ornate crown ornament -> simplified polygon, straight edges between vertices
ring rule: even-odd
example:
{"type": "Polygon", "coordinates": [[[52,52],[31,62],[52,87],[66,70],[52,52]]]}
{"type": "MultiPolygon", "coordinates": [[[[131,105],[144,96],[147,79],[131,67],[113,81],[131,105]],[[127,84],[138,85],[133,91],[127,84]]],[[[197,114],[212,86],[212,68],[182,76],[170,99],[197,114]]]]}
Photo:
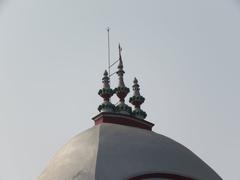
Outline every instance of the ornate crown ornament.
{"type": "Polygon", "coordinates": [[[121,53],[122,49],[119,43],[119,60],[118,71],[116,72],[119,78],[119,82],[118,87],[115,88],[114,91],[120,100],[119,101],[118,105],[116,107],[116,112],[124,114],[126,114],[130,115],[133,109],[126,104],[125,103],[125,98],[129,92],[130,90],[125,85],[123,77],[124,73],[125,73],[123,69],[123,65],[121,53]]]}
{"type": "Polygon", "coordinates": [[[134,83],[132,87],[133,87],[133,91],[134,91],[133,95],[129,100],[130,103],[134,105],[134,110],[132,111],[132,115],[136,117],[141,119],[145,119],[147,115],[146,112],[141,109],[141,105],[144,103],[145,99],[144,97],[140,95],[140,90],[139,86],[140,87],[138,83],[138,80],[135,78],[133,82],[134,83]]]}
{"type": "Polygon", "coordinates": [[[104,101],[103,102],[98,108],[99,112],[114,112],[115,110],[115,106],[110,102],[110,98],[113,96],[114,92],[110,87],[108,73],[105,69],[104,75],[103,73],[104,77],[102,79],[103,84],[103,88],[99,90],[98,94],[102,97],[104,101]]]}

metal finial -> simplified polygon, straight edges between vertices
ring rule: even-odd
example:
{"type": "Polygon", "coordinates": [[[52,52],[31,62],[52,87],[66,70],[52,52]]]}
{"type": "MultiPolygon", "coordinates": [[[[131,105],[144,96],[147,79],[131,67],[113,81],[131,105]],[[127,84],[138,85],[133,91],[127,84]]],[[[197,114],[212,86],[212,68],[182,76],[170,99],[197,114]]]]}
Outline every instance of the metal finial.
{"type": "Polygon", "coordinates": [[[108,76],[108,74],[107,70],[105,70],[103,76],[104,74],[104,77],[108,76]]]}
{"type": "Polygon", "coordinates": [[[140,90],[137,78],[134,78],[134,82],[133,80],[134,85],[133,86],[134,96],[140,96],[140,90]]]}
{"type": "Polygon", "coordinates": [[[105,76],[102,78],[103,86],[103,88],[110,88],[110,86],[109,81],[110,83],[107,70],[106,69],[103,75],[105,76]]]}
{"type": "Polygon", "coordinates": [[[134,83],[132,87],[133,87],[133,91],[134,91],[133,95],[129,100],[130,103],[134,105],[134,109],[132,113],[135,117],[142,119],[145,119],[147,115],[146,112],[144,112],[141,108],[141,104],[143,104],[145,100],[145,98],[144,97],[140,95],[140,90],[139,86],[140,87],[138,83],[138,80],[135,78],[133,82],[134,83]]]}
{"type": "Polygon", "coordinates": [[[135,77],[133,82],[135,83],[133,84],[138,84],[138,81],[136,77],[135,77]]]}
{"type": "Polygon", "coordinates": [[[121,57],[122,48],[120,44],[120,42],[118,46],[119,52],[119,56],[121,57]]]}
{"type": "Polygon", "coordinates": [[[119,62],[118,69],[117,73],[119,77],[119,86],[117,87],[125,87],[125,84],[123,78],[124,73],[125,73],[123,69],[123,65],[121,53],[122,49],[119,43],[119,62]]]}
{"type": "Polygon", "coordinates": [[[118,47],[119,51],[119,62],[118,69],[117,73],[119,78],[119,82],[118,87],[114,90],[117,96],[119,97],[120,101],[116,108],[116,111],[120,113],[129,114],[131,114],[131,109],[132,108],[125,104],[125,98],[129,92],[130,90],[125,85],[123,77],[124,73],[125,73],[123,69],[123,65],[121,53],[122,49],[120,45],[120,43],[118,47]]]}
{"type": "Polygon", "coordinates": [[[118,47],[119,51],[119,63],[118,68],[119,70],[123,70],[123,65],[121,51],[122,53],[122,48],[120,44],[120,42],[118,47]]]}
{"type": "Polygon", "coordinates": [[[104,101],[98,108],[99,111],[102,112],[113,112],[115,110],[115,106],[110,102],[110,99],[114,93],[114,92],[110,87],[108,73],[106,69],[103,75],[102,81],[103,85],[103,88],[99,90],[98,94],[102,97],[104,101]]]}

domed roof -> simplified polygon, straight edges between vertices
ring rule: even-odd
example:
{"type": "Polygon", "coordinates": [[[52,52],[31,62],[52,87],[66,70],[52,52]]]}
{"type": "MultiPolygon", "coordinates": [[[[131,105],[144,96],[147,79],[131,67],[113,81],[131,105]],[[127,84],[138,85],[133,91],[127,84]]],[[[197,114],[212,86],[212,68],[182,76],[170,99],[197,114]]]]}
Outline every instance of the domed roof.
{"type": "Polygon", "coordinates": [[[39,180],[131,180],[154,179],[189,180],[222,180],[212,169],[192,152],[182,145],[162,135],[152,132],[152,128],[154,124],[146,120],[147,113],[141,109],[141,105],[144,103],[145,99],[140,93],[139,83],[137,79],[134,80],[133,91],[133,96],[129,99],[130,103],[134,105],[134,109],[125,103],[125,99],[130,90],[125,85],[123,76],[125,72],[123,69],[123,64],[121,54],[122,49],[119,44],[119,63],[117,72],[119,83],[118,87],[113,90],[110,86],[110,80],[111,74],[105,71],[102,80],[103,86],[98,93],[103,99],[102,103],[99,107],[100,114],[94,117],[95,126],[75,137],[60,150],[50,162],[38,179],[39,180]],[[111,103],[111,98],[115,93],[120,101],[115,105],[111,103]]]}
{"type": "MultiPolygon", "coordinates": [[[[169,177],[167,175],[173,179],[188,179],[211,180],[220,180],[221,178],[205,163],[187,148],[171,139],[164,136],[148,130],[129,126],[109,123],[103,123],[93,127],[71,139],[54,157],[43,172],[38,178],[38,180],[123,180],[147,174],[149,178],[153,174],[163,175],[158,177],[169,177]]],[[[137,179],[145,179],[143,178],[134,178],[137,179]]]]}

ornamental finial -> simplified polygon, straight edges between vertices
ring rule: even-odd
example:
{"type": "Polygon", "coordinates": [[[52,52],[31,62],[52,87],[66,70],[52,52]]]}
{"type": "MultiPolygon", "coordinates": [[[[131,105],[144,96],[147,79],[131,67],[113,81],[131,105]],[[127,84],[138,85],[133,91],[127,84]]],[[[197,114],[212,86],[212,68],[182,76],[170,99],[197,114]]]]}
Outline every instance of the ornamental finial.
{"type": "Polygon", "coordinates": [[[114,90],[116,94],[119,98],[120,99],[119,103],[116,108],[116,111],[120,113],[127,114],[131,115],[131,107],[125,104],[125,98],[129,92],[130,90],[125,85],[123,77],[124,73],[125,73],[123,69],[123,63],[121,53],[122,49],[119,43],[119,62],[118,69],[117,73],[119,78],[119,82],[118,87],[114,90]]]}
{"type": "Polygon", "coordinates": [[[117,73],[119,77],[119,87],[125,87],[125,84],[123,78],[124,73],[125,73],[123,69],[123,65],[121,53],[122,49],[119,43],[119,62],[118,69],[117,73]]]}
{"type": "Polygon", "coordinates": [[[118,69],[119,69],[123,70],[123,65],[121,53],[122,52],[122,48],[120,44],[120,42],[118,47],[119,51],[119,62],[118,69]]]}
{"type": "Polygon", "coordinates": [[[140,96],[140,90],[137,78],[134,78],[134,82],[133,80],[134,85],[133,86],[134,96],[140,96]]]}
{"type": "Polygon", "coordinates": [[[129,100],[130,103],[134,105],[134,109],[132,113],[135,117],[142,119],[145,119],[147,115],[146,112],[145,112],[141,109],[141,105],[144,103],[145,99],[144,97],[140,95],[140,90],[139,86],[140,87],[138,83],[138,80],[135,78],[133,82],[134,83],[132,87],[133,87],[133,91],[134,91],[133,95],[129,100]]]}
{"type": "Polygon", "coordinates": [[[109,81],[110,83],[107,70],[106,69],[103,75],[105,76],[102,78],[103,86],[103,88],[110,88],[110,86],[109,81]]]}
{"type": "Polygon", "coordinates": [[[114,91],[110,88],[109,79],[108,73],[107,70],[105,70],[103,78],[102,77],[103,88],[99,90],[98,94],[102,97],[104,101],[98,108],[99,111],[102,112],[114,112],[115,108],[115,107],[110,101],[110,99],[114,93],[114,91]]]}

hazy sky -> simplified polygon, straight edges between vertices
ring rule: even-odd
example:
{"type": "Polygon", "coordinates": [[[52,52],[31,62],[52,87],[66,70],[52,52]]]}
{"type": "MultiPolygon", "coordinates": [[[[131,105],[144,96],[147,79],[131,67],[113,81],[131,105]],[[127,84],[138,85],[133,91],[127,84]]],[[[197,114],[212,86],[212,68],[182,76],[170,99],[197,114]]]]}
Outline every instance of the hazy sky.
{"type": "MultiPolygon", "coordinates": [[[[236,0],[144,0],[99,1],[79,0],[0,0],[0,140],[1,144],[0,153],[0,180],[33,180],[38,176],[58,149],[72,137],[82,131],[93,126],[91,118],[98,113],[97,108],[101,101],[97,93],[101,85],[102,74],[107,64],[107,40],[106,27],[111,26],[111,57],[114,61],[118,55],[118,41],[122,44],[125,69],[125,83],[129,88],[132,84],[133,77],[138,77],[142,94],[147,98],[143,108],[148,114],[148,120],[155,123],[154,131],[174,139],[189,148],[214,169],[225,180],[239,180],[240,154],[240,80],[240,1],[236,0]]],[[[117,86],[116,77],[112,77],[112,85],[117,86]]]]}

